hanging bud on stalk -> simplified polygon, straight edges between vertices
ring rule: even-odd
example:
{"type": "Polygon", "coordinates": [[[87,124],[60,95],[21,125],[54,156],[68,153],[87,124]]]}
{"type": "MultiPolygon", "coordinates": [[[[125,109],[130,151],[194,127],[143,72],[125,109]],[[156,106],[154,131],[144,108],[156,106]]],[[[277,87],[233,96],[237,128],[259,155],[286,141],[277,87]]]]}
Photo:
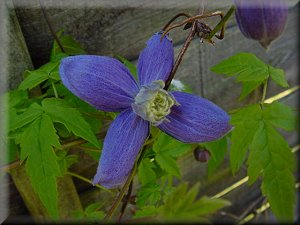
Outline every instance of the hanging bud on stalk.
{"type": "Polygon", "coordinates": [[[235,15],[236,17],[237,23],[241,31],[246,37],[251,39],[258,40],[261,45],[266,49],[274,39],[276,39],[283,31],[287,20],[288,12],[288,8],[286,2],[283,0],[234,0],[236,7],[235,15]]]}
{"type": "Polygon", "coordinates": [[[194,150],[194,156],[195,160],[199,161],[200,162],[204,163],[208,162],[208,159],[209,161],[211,155],[210,153],[207,149],[198,147],[194,150]]]}

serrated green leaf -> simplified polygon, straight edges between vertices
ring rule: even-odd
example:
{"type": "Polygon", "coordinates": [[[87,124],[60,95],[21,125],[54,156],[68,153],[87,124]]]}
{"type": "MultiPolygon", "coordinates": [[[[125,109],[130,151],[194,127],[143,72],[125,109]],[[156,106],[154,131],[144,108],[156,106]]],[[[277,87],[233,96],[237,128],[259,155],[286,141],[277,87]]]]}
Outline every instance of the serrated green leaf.
{"type": "Polygon", "coordinates": [[[64,150],[59,150],[61,151],[56,151],[57,159],[60,167],[61,175],[62,176],[67,172],[69,167],[75,163],[78,162],[78,155],[68,155],[66,151],[64,150]]]}
{"type": "Polygon", "coordinates": [[[145,158],[144,157],[139,165],[138,170],[138,178],[140,183],[144,185],[148,183],[151,183],[155,182],[156,178],[156,175],[153,169],[154,167],[154,163],[149,161],[151,160],[150,159],[146,157],[145,158]]]}
{"type": "Polygon", "coordinates": [[[72,131],[75,135],[81,137],[86,140],[93,144],[94,146],[99,147],[100,147],[99,143],[96,137],[88,124],[83,118],[78,109],[72,107],[63,100],[62,99],[52,98],[47,98],[42,101],[42,104],[43,108],[47,114],[51,116],[51,117],[54,122],[58,122],[64,124],[68,130],[72,131]]]}
{"type": "Polygon", "coordinates": [[[11,114],[9,120],[10,118],[9,126],[9,130],[12,131],[20,128],[28,124],[37,118],[42,115],[43,111],[42,107],[36,103],[34,103],[29,106],[29,108],[23,113],[18,115],[16,114],[11,114]]]}
{"type": "Polygon", "coordinates": [[[178,178],[180,178],[180,172],[175,159],[169,155],[164,153],[158,153],[157,155],[156,153],[155,159],[159,166],[168,173],[177,177],[178,178]]]}
{"type": "Polygon", "coordinates": [[[151,217],[157,216],[156,215],[158,210],[155,206],[151,205],[145,205],[147,206],[143,206],[141,209],[137,210],[133,217],[134,218],[151,217]]]}
{"type": "Polygon", "coordinates": [[[295,160],[290,148],[282,136],[267,122],[263,123],[255,136],[251,145],[250,155],[248,161],[249,166],[248,173],[250,182],[252,182],[258,177],[259,173],[262,173],[263,177],[262,189],[270,204],[272,211],[280,221],[293,221],[294,207],[296,197],[295,194],[295,179],[293,173],[295,166],[295,160]]]}
{"type": "Polygon", "coordinates": [[[278,68],[274,68],[270,66],[269,67],[269,73],[271,77],[278,85],[286,88],[289,87],[289,86],[285,78],[285,74],[283,70],[278,68]]]}
{"type": "Polygon", "coordinates": [[[194,202],[194,206],[191,210],[190,208],[192,214],[196,214],[200,216],[203,216],[208,215],[214,213],[220,209],[230,205],[232,204],[228,201],[223,199],[217,198],[210,198],[206,196],[204,196],[200,199],[195,203],[194,202]]]}
{"type": "Polygon", "coordinates": [[[222,162],[224,158],[227,151],[227,140],[226,136],[223,138],[213,142],[205,143],[203,144],[206,149],[211,153],[213,157],[208,161],[208,175],[211,175],[222,162]]]}
{"type": "Polygon", "coordinates": [[[86,214],[89,214],[98,210],[102,207],[102,204],[98,202],[91,204],[84,209],[86,210],[84,210],[86,214]]]}
{"type": "Polygon", "coordinates": [[[231,119],[231,124],[235,127],[232,131],[231,139],[230,156],[230,163],[233,174],[237,172],[242,165],[245,159],[248,148],[253,139],[254,136],[259,126],[259,124],[262,119],[262,113],[261,109],[259,105],[251,105],[246,107],[239,110],[232,114],[231,119]]]}
{"type": "Polygon", "coordinates": [[[139,190],[137,196],[137,206],[141,207],[142,206],[146,204],[154,205],[155,204],[161,199],[161,187],[157,184],[150,183],[146,185],[143,185],[139,190]]]}
{"type": "Polygon", "coordinates": [[[47,73],[39,71],[27,71],[24,73],[27,73],[27,77],[22,81],[19,87],[20,90],[32,89],[34,87],[38,85],[49,78],[49,75],[47,73]]]}
{"type": "Polygon", "coordinates": [[[58,210],[57,206],[58,198],[56,177],[60,175],[60,171],[56,156],[54,152],[53,147],[60,147],[60,143],[52,122],[49,116],[43,114],[42,116],[33,121],[30,125],[26,127],[21,137],[20,143],[21,147],[21,160],[27,158],[26,163],[26,170],[30,178],[31,183],[34,189],[39,196],[42,202],[52,217],[58,217],[58,210]]]}
{"type": "Polygon", "coordinates": [[[211,68],[211,72],[212,71],[218,74],[224,74],[228,76],[232,76],[236,75],[237,77],[237,81],[240,82],[264,81],[269,75],[268,70],[268,66],[254,55],[255,54],[243,52],[234,55],[222,61],[216,65],[211,68]]]}
{"type": "Polygon", "coordinates": [[[288,131],[290,131],[295,130],[296,126],[296,116],[294,110],[289,106],[279,102],[276,101],[270,104],[264,104],[265,109],[263,113],[264,117],[264,119],[273,125],[273,126],[282,128],[288,131]]]}
{"type": "Polygon", "coordinates": [[[167,155],[169,155],[173,157],[178,157],[186,153],[191,149],[191,145],[189,144],[184,143],[177,140],[162,132],[161,131],[158,137],[155,142],[154,141],[153,148],[154,152],[158,153],[162,153],[162,152],[167,155]]]}
{"type": "Polygon", "coordinates": [[[7,99],[8,107],[8,108],[17,107],[21,105],[25,105],[23,104],[26,103],[28,99],[28,92],[23,90],[11,90],[3,95],[3,97],[5,100],[6,101],[7,99]]]}
{"type": "Polygon", "coordinates": [[[220,199],[212,199],[207,197],[203,197],[197,201],[197,195],[199,191],[199,183],[195,184],[191,189],[187,190],[187,184],[183,183],[178,186],[169,194],[164,197],[165,204],[159,208],[159,215],[167,219],[174,219],[178,220],[187,219],[190,221],[199,221],[199,219],[204,219],[203,217],[215,212],[221,208],[229,205],[230,203],[228,201],[220,199]]]}
{"type": "Polygon", "coordinates": [[[259,81],[254,81],[250,82],[243,82],[242,90],[240,95],[239,100],[242,100],[255,90],[255,89],[259,87],[259,85],[263,82],[259,81]]]}
{"type": "Polygon", "coordinates": [[[26,71],[25,74],[25,78],[21,83],[18,88],[21,90],[31,89],[38,85],[44,81],[50,78],[52,72],[53,72],[56,70],[58,70],[59,62],[50,62],[42,66],[36,70],[30,71],[26,71]]]}

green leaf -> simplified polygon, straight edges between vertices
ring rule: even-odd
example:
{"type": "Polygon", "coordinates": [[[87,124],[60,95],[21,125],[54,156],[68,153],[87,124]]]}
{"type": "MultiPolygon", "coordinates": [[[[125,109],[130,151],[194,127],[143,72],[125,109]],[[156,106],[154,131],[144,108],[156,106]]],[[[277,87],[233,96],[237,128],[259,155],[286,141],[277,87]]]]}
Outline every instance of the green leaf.
{"type": "Polygon", "coordinates": [[[156,174],[153,169],[155,167],[153,162],[151,162],[149,158],[145,157],[144,157],[139,165],[138,170],[138,176],[140,183],[144,185],[148,183],[152,183],[156,181],[156,174]]]}
{"type": "Polygon", "coordinates": [[[193,209],[191,209],[191,213],[196,214],[200,216],[203,216],[208,215],[214,213],[220,209],[230,205],[232,204],[228,201],[223,199],[217,198],[211,198],[204,196],[202,198],[195,203],[193,209]]]}
{"type": "Polygon", "coordinates": [[[155,159],[158,164],[162,169],[168,173],[177,177],[178,178],[180,178],[180,172],[175,159],[169,155],[164,153],[157,153],[155,157],[155,159]]]}
{"type": "Polygon", "coordinates": [[[23,80],[19,86],[19,89],[22,90],[31,89],[38,85],[49,78],[49,75],[46,73],[42,71],[28,71],[24,72],[26,73],[24,74],[28,76],[23,80]]]}
{"type": "Polygon", "coordinates": [[[161,131],[156,141],[154,142],[153,147],[154,152],[159,153],[163,153],[170,156],[174,157],[178,157],[186,153],[191,149],[191,145],[189,144],[184,143],[177,140],[162,132],[161,131]]]}
{"type": "Polygon", "coordinates": [[[43,111],[42,107],[36,103],[34,103],[30,105],[30,106],[24,113],[20,114],[10,115],[9,130],[12,131],[21,128],[26,125],[28,124],[37,118],[42,115],[43,111]]]}
{"type": "Polygon", "coordinates": [[[157,214],[158,209],[155,206],[151,205],[145,205],[147,206],[143,206],[141,209],[137,210],[133,217],[134,218],[152,217],[155,217],[157,214]]]}
{"type": "Polygon", "coordinates": [[[185,182],[177,187],[169,194],[164,197],[164,205],[159,208],[159,214],[164,218],[169,219],[184,220],[188,219],[190,221],[196,221],[203,220],[204,216],[208,216],[210,214],[215,212],[221,208],[230,205],[228,201],[220,199],[212,199],[207,197],[203,197],[197,201],[197,195],[200,189],[199,183],[195,184],[189,191],[185,182]]]}
{"type": "Polygon", "coordinates": [[[8,103],[7,101],[9,107],[8,108],[16,107],[24,105],[28,100],[28,95],[27,91],[21,90],[12,90],[4,94],[3,98],[8,101],[8,103]]]}
{"type": "Polygon", "coordinates": [[[259,126],[259,123],[262,119],[262,113],[259,105],[250,105],[240,109],[234,112],[231,116],[231,124],[235,127],[232,131],[231,139],[230,156],[230,163],[233,174],[237,172],[242,165],[245,159],[246,154],[249,146],[252,141],[254,135],[259,126]]]}
{"type": "Polygon", "coordinates": [[[64,124],[69,131],[71,131],[77,136],[81,137],[86,140],[93,144],[94,146],[99,147],[100,147],[99,143],[96,137],[88,124],[77,109],[72,107],[65,102],[64,100],[55,98],[47,98],[42,101],[42,104],[43,108],[47,114],[51,116],[51,117],[54,122],[58,122],[64,124]]]}
{"type": "Polygon", "coordinates": [[[278,85],[286,88],[289,87],[289,86],[286,80],[284,71],[283,70],[278,68],[274,68],[270,66],[269,67],[269,73],[271,77],[278,85]]]}
{"type": "Polygon", "coordinates": [[[62,35],[63,31],[59,31],[58,33],[57,31],[57,37],[58,35],[61,45],[62,45],[65,52],[65,54],[62,54],[62,51],[60,47],[55,40],[51,51],[51,53],[50,60],[53,61],[59,60],[67,55],[82,55],[86,54],[85,50],[81,47],[81,45],[70,36],[68,35],[62,35]]]}
{"type": "Polygon", "coordinates": [[[62,176],[67,172],[69,167],[75,163],[78,162],[78,155],[69,155],[68,156],[67,151],[63,150],[58,150],[60,151],[56,151],[57,159],[60,167],[61,175],[62,176]]]}
{"type": "Polygon", "coordinates": [[[60,146],[59,140],[50,117],[44,114],[42,116],[33,121],[30,125],[26,127],[21,137],[20,143],[21,147],[21,160],[27,158],[26,163],[26,170],[28,174],[33,187],[33,188],[39,196],[42,202],[48,211],[50,216],[54,217],[58,217],[58,198],[56,177],[60,175],[60,171],[56,156],[53,150],[53,146],[59,148],[60,146]]]}
{"type": "Polygon", "coordinates": [[[161,198],[161,187],[157,184],[150,183],[150,184],[145,185],[140,188],[137,195],[137,206],[141,207],[142,206],[146,204],[150,204],[153,205],[157,203],[161,198]]]}
{"type": "Polygon", "coordinates": [[[282,136],[267,122],[262,123],[253,140],[251,147],[250,155],[248,161],[249,169],[248,167],[249,182],[254,182],[261,173],[263,176],[262,191],[269,201],[272,211],[280,221],[293,221],[294,207],[296,198],[295,191],[295,179],[293,173],[295,166],[295,160],[290,148],[282,136]]]}
{"type": "Polygon", "coordinates": [[[118,60],[119,60],[128,68],[130,72],[134,77],[137,81],[138,80],[137,71],[137,69],[135,65],[122,56],[120,55],[118,55],[116,56],[118,60]]]}
{"type": "Polygon", "coordinates": [[[242,90],[240,95],[239,100],[242,100],[255,90],[255,89],[259,87],[259,85],[263,82],[259,81],[254,81],[250,82],[243,82],[242,90]]]}
{"type": "Polygon", "coordinates": [[[213,142],[205,143],[203,144],[206,149],[212,154],[212,158],[208,161],[208,175],[211,175],[222,162],[224,158],[227,151],[227,140],[226,136],[223,138],[213,142]]]}
{"type": "Polygon", "coordinates": [[[234,55],[222,61],[218,64],[212,67],[211,70],[212,71],[218,74],[224,74],[228,76],[237,76],[237,81],[240,82],[251,82],[253,81],[262,82],[267,79],[269,75],[268,70],[268,66],[254,55],[255,54],[243,52],[234,55]]]}
{"type": "Polygon", "coordinates": [[[58,70],[59,62],[50,62],[40,67],[39,69],[31,71],[26,71],[25,73],[25,77],[26,77],[21,83],[18,88],[21,90],[31,89],[38,85],[44,81],[48,79],[52,76],[51,73],[58,70]]]}
{"type": "Polygon", "coordinates": [[[265,109],[263,113],[264,117],[264,119],[272,124],[273,126],[282,128],[288,131],[291,131],[296,129],[297,119],[295,113],[295,111],[289,106],[279,102],[275,101],[270,104],[264,104],[265,109]]]}

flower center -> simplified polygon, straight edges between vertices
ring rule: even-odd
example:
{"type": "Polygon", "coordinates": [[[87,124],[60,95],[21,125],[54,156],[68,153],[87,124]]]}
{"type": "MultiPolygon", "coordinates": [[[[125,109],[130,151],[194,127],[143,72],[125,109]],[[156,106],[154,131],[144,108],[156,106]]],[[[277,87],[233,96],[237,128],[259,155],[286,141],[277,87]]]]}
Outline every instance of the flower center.
{"type": "Polygon", "coordinates": [[[135,97],[135,101],[132,105],[132,108],[135,113],[144,119],[153,123],[153,125],[157,126],[163,122],[169,120],[165,117],[170,114],[172,105],[179,105],[173,96],[165,90],[163,88],[165,85],[162,80],[157,80],[146,86],[142,86],[139,92],[135,97]]]}

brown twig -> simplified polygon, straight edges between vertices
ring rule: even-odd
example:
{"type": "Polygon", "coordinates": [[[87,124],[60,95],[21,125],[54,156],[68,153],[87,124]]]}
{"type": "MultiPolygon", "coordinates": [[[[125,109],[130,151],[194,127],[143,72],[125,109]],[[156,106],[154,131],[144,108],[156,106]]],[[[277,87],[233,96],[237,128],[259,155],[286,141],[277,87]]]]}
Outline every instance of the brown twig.
{"type": "Polygon", "coordinates": [[[167,90],[168,90],[169,87],[173,78],[174,78],[176,72],[188,47],[190,44],[197,31],[196,30],[196,23],[194,22],[192,26],[191,30],[178,56],[167,80],[166,80],[164,89],[167,90]]]}
{"type": "Polygon", "coordinates": [[[118,220],[119,224],[121,220],[129,201],[130,201],[130,199],[132,191],[133,182],[131,181],[130,185],[129,186],[127,194],[124,196],[125,200],[122,206],[118,220]]]}
{"type": "Polygon", "coordinates": [[[62,46],[61,42],[55,32],[51,24],[47,13],[46,14],[45,6],[43,0],[39,0],[39,3],[41,7],[42,12],[44,16],[46,22],[53,37],[57,43],[59,47],[63,53],[67,53],[66,52],[63,47],[63,44],[62,46]]]}

